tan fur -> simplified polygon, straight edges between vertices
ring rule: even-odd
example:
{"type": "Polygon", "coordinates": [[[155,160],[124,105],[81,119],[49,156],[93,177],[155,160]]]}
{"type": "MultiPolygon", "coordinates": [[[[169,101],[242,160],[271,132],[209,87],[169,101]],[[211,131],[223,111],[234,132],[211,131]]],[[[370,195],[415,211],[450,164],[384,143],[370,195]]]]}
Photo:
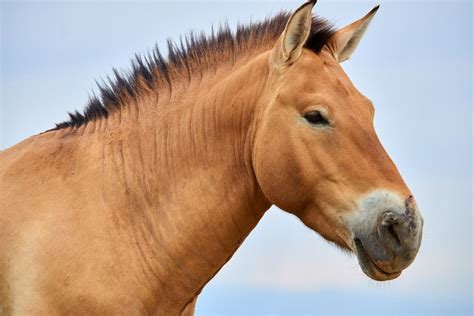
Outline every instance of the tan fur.
{"type": "Polygon", "coordinates": [[[224,63],[189,82],[176,80],[172,96],[165,91],[143,93],[138,105],[128,106],[112,113],[108,119],[99,119],[77,128],[60,129],[32,137],[0,153],[0,314],[29,315],[124,315],[147,314],[166,315],[193,314],[196,298],[204,286],[230,258],[272,204],[297,215],[311,228],[343,247],[352,249],[351,233],[340,215],[351,211],[361,195],[379,188],[398,192],[403,197],[411,194],[377,138],[372,122],[374,112],[371,102],[357,91],[332,55],[325,50],[319,54],[303,49],[300,58],[291,65],[274,66],[271,61],[273,42],[264,42],[231,64],[224,63]],[[307,109],[323,106],[333,124],[332,130],[319,130],[308,125],[302,117],[307,109]]]}

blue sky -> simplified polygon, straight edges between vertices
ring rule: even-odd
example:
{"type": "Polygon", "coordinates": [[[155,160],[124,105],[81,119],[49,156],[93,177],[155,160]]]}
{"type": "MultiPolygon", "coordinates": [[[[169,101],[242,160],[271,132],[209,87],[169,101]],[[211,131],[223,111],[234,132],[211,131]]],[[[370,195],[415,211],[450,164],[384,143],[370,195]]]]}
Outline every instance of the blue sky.
{"type": "MultiPolygon", "coordinates": [[[[340,314],[409,315],[470,315],[472,311],[472,175],[472,3],[468,1],[340,1],[320,0],[313,11],[342,26],[363,15],[377,3],[382,5],[358,50],[344,67],[356,86],[373,101],[376,107],[376,128],[383,143],[415,195],[425,220],[424,240],[418,258],[400,278],[388,283],[376,283],[363,275],[355,259],[340,252],[304,226],[295,218],[275,208],[271,209],[232,259],[204,290],[197,305],[197,315],[302,315],[318,313],[324,315],[340,314]]],[[[94,87],[94,80],[111,73],[111,68],[127,69],[134,53],[146,53],[157,43],[163,48],[167,37],[176,38],[192,29],[208,31],[212,25],[228,19],[230,25],[261,19],[282,9],[295,9],[301,1],[177,2],[145,1],[133,2],[111,1],[90,2],[80,1],[44,2],[1,1],[1,75],[0,148],[6,148],[31,135],[45,130],[66,118],[66,112],[82,108],[94,87]]]]}

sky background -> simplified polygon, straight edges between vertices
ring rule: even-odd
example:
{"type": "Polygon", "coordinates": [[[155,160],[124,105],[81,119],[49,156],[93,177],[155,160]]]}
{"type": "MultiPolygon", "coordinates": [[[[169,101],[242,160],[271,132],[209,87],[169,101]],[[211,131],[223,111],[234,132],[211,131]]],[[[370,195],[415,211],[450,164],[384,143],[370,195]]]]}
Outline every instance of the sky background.
{"type": "MultiPolygon", "coordinates": [[[[369,315],[472,315],[472,252],[472,176],[472,51],[472,3],[468,1],[320,1],[315,7],[314,12],[342,26],[362,16],[379,2],[381,7],[355,54],[343,66],[357,87],[374,102],[376,109],[376,128],[381,140],[414,194],[425,220],[424,237],[417,260],[395,281],[380,283],[370,280],[361,271],[355,258],[342,253],[307,228],[294,217],[273,206],[231,260],[203,291],[197,305],[196,315],[369,315]]],[[[1,65],[0,149],[6,148],[29,136],[43,131],[66,119],[66,112],[83,108],[94,87],[94,80],[110,75],[112,67],[127,69],[134,53],[147,53],[156,43],[163,48],[167,37],[176,39],[190,30],[210,31],[211,25],[228,20],[231,26],[262,19],[283,9],[295,9],[302,1],[203,1],[181,2],[143,1],[136,2],[106,1],[87,2],[1,1],[1,65]]]]}

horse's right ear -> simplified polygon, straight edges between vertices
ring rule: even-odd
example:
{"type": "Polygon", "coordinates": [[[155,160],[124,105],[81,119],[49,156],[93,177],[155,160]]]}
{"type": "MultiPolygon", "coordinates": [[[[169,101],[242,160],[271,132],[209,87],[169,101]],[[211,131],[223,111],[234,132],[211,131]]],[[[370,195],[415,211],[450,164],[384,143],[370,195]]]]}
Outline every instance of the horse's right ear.
{"type": "Polygon", "coordinates": [[[290,17],[283,32],[279,38],[271,54],[271,63],[278,65],[290,64],[296,61],[302,53],[303,47],[307,40],[311,30],[312,20],[312,9],[316,2],[316,0],[312,0],[307,2],[299,7],[290,17]]]}

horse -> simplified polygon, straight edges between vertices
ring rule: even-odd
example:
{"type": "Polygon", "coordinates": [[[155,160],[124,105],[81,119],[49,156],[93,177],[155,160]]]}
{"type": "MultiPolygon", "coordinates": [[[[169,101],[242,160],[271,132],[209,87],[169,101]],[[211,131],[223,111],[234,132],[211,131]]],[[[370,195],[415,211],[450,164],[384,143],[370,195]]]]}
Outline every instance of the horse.
{"type": "Polygon", "coordinates": [[[372,279],[382,281],[395,279],[413,262],[420,247],[423,221],[415,199],[377,137],[373,124],[374,105],[356,89],[339,64],[351,57],[379,7],[345,27],[337,29],[323,19],[312,15],[315,0],[304,3],[292,13],[280,13],[261,22],[240,26],[234,32],[226,25],[210,35],[189,35],[178,43],[169,42],[166,59],[157,48],[147,55],[136,55],[129,73],[114,70],[114,76],[99,86],[99,97],[92,97],[84,112],[71,113],[68,120],[47,131],[29,138],[0,152],[0,312],[14,315],[53,315],[72,314],[105,315],[119,314],[193,315],[198,294],[232,256],[269,208],[274,205],[296,216],[308,227],[342,249],[355,254],[363,272],[372,279]]]}

